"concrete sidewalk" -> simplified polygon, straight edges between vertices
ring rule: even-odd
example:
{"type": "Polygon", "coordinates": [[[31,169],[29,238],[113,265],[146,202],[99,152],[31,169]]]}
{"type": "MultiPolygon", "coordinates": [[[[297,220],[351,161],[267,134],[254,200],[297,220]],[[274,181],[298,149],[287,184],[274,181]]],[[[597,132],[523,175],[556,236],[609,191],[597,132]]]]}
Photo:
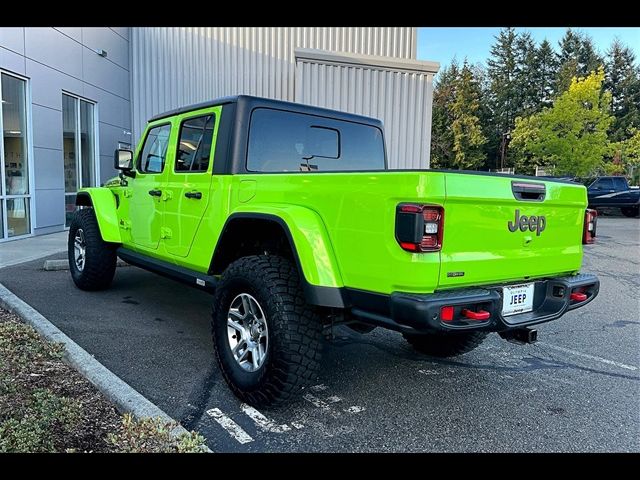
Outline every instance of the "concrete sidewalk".
{"type": "Polygon", "coordinates": [[[66,251],[67,245],[68,231],[63,231],[45,235],[36,236],[18,240],[0,243],[0,268],[18,264],[30,261],[57,253],[66,251]]]}

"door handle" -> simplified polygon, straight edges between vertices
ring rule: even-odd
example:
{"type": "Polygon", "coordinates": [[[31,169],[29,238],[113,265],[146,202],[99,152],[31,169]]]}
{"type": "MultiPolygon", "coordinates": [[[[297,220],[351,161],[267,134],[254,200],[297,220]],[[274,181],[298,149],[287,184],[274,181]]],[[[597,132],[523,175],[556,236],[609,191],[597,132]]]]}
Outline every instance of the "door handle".
{"type": "Polygon", "coordinates": [[[160,197],[162,194],[161,190],[155,189],[151,190],[149,190],[148,193],[149,195],[154,196],[160,197]]]}
{"type": "Polygon", "coordinates": [[[195,191],[191,192],[186,192],[185,195],[186,198],[201,199],[202,197],[202,193],[198,191],[195,191]]]}

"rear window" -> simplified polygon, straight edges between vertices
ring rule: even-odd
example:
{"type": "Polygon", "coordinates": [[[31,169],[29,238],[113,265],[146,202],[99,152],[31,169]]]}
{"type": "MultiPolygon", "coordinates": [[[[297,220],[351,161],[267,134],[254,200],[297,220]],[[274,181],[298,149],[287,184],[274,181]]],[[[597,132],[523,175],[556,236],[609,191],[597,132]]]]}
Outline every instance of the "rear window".
{"type": "Polygon", "coordinates": [[[305,114],[265,108],[256,108],[251,114],[247,160],[247,170],[257,172],[291,172],[365,170],[385,170],[384,146],[382,132],[379,128],[369,125],[305,114]]]}

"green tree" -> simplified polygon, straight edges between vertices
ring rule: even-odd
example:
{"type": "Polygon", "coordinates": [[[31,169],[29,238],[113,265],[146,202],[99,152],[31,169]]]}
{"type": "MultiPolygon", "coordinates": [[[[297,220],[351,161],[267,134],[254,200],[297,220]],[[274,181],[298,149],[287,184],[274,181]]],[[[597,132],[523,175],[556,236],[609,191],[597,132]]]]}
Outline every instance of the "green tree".
{"type": "Polygon", "coordinates": [[[560,50],[557,56],[559,67],[557,82],[557,92],[563,92],[567,90],[574,77],[585,77],[591,72],[596,70],[605,63],[597,52],[590,37],[580,32],[577,32],[569,28],[559,43],[560,50]]]}
{"type": "Polygon", "coordinates": [[[431,161],[432,168],[451,168],[453,165],[453,134],[451,129],[451,125],[453,121],[453,115],[451,109],[452,101],[455,97],[456,84],[459,74],[459,68],[455,57],[450,66],[446,67],[439,72],[434,87],[432,109],[431,161]]]}
{"type": "Polygon", "coordinates": [[[536,81],[539,67],[537,64],[536,45],[529,31],[521,34],[517,35],[515,44],[516,50],[516,54],[515,81],[517,88],[516,104],[514,106],[514,112],[516,116],[529,115],[538,111],[538,95],[536,81]]]}
{"type": "Polygon", "coordinates": [[[611,94],[603,90],[604,70],[601,68],[584,78],[574,78],[567,91],[558,97],[551,108],[546,108],[531,118],[518,120],[513,136],[513,142],[521,159],[534,159],[538,162],[553,166],[554,173],[561,175],[587,176],[602,167],[604,157],[610,150],[607,132],[613,121],[613,117],[610,113],[611,94]]]}
{"type": "Polygon", "coordinates": [[[538,110],[551,106],[556,90],[556,79],[558,67],[558,62],[556,58],[555,53],[550,43],[545,39],[540,45],[536,51],[535,55],[534,82],[536,90],[536,98],[535,100],[538,110]]]}
{"type": "Polygon", "coordinates": [[[455,95],[451,108],[453,119],[451,126],[453,137],[453,166],[459,169],[476,169],[484,164],[485,154],[482,147],[486,142],[477,114],[480,107],[481,90],[477,80],[474,76],[473,71],[466,59],[455,83],[455,95]]]}
{"type": "Polygon", "coordinates": [[[631,178],[635,178],[640,171],[640,129],[636,128],[631,128],[630,136],[625,140],[611,143],[612,162],[610,162],[613,166],[608,169],[610,171],[614,170],[617,174],[627,173],[631,178]]]}
{"type": "Polygon", "coordinates": [[[497,138],[501,138],[503,133],[510,131],[514,121],[518,107],[519,87],[517,80],[517,63],[516,44],[517,36],[513,27],[509,27],[501,30],[491,48],[490,57],[487,62],[488,66],[489,88],[489,101],[492,114],[494,134],[497,138]]]}
{"type": "Polygon", "coordinates": [[[633,129],[640,128],[640,70],[635,64],[635,55],[629,48],[625,46],[616,38],[607,53],[605,88],[612,93],[612,112],[615,118],[611,136],[612,140],[619,142],[633,135],[633,129]]]}

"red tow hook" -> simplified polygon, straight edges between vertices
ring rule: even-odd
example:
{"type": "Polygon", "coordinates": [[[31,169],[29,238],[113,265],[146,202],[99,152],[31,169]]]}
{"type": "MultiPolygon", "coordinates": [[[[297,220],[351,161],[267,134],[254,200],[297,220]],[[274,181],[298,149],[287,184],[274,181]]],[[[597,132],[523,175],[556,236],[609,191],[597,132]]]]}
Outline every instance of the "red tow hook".
{"type": "Polygon", "coordinates": [[[464,316],[469,319],[476,320],[485,320],[489,318],[491,313],[483,310],[476,312],[467,309],[463,309],[461,312],[463,316],[464,316]]]}
{"type": "Polygon", "coordinates": [[[570,294],[570,298],[572,301],[576,301],[581,302],[587,299],[587,295],[584,293],[576,292],[574,292],[570,294]]]}

